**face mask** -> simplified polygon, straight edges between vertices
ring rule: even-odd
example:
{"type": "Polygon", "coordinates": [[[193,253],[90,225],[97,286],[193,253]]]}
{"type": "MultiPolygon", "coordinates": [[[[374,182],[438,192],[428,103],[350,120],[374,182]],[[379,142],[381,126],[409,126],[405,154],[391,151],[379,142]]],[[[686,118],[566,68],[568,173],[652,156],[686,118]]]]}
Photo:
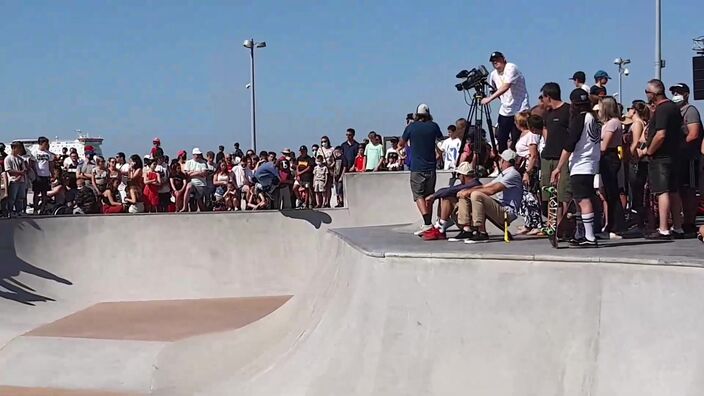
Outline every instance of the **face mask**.
{"type": "Polygon", "coordinates": [[[680,103],[684,101],[684,97],[683,96],[679,94],[675,94],[672,98],[672,101],[675,103],[680,103]]]}

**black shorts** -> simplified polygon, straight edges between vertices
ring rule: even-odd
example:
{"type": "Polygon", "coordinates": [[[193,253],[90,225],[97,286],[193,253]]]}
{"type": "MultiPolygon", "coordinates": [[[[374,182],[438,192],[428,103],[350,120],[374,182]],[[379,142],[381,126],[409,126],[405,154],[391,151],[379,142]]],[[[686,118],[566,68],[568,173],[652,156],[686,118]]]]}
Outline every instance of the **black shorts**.
{"type": "Polygon", "coordinates": [[[410,185],[414,201],[423,198],[425,198],[431,195],[435,192],[436,178],[436,173],[434,169],[430,171],[416,172],[410,172],[410,185]]]}
{"type": "Polygon", "coordinates": [[[37,176],[35,180],[32,184],[32,188],[33,192],[38,193],[42,193],[46,192],[50,190],[50,177],[44,176],[37,176]]]}
{"type": "Polygon", "coordinates": [[[679,180],[679,188],[691,188],[696,189],[699,187],[700,167],[700,163],[699,158],[695,158],[697,159],[679,161],[679,165],[680,171],[678,172],[679,180]]]}
{"type": "Polygon", "coordinates": [[[594,183],[595,175],[583,175],[580,174],[576,175],[570,175],[570,184],[572,195],[575,200],[590,199],[595,197],[595,192],[594,183]]]}
{"type": "Polygon", "coordinates": [[[667,157],[665,158],[654,158],[650,159],[648,167],[649,186],[652,193],[659,194],[669,192],[677,192],[680,186],[679,179],[679,172],[681,168],[675,159],[667,157]]]}

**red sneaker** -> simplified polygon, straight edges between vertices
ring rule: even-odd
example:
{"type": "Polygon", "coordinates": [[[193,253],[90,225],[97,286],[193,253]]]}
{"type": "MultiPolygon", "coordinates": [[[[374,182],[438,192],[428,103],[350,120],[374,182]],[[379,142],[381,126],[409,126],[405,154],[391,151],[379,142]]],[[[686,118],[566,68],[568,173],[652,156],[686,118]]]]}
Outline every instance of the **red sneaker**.
{"type": "Polygon", "coordinates": [[[442,240],[446,239],[446,235],[438,229],[434,227],[430,230],[425,232],[422,236],[423,240],[429,241],[434,240],[442,240]]]}

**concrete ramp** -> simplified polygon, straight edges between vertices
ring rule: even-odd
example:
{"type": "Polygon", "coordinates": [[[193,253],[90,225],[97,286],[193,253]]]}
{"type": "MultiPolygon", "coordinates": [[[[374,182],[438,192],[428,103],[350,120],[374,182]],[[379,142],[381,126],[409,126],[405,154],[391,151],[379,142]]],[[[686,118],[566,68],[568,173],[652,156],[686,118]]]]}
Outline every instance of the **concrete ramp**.
{"type": "MultiPolygon", "coordinates": [[[[375,213],[345,209],[320,212],[206,214],[177,216],[107,216],[0,221],[3,260],[0,282],[0,395],[456,395],[698,396],[703,393],[704,319],[704,279],[701,267],[662,265],[614,264],[603,257],[580,260],[585,251],[551,257],[539,255],[549,244],[525,244],[528,250],[511,256],[481,258],[482,246],[454,247],[444,254],[412,252],[404,256],[365,251],[365,238],[416,241],[403,227],[330,232],[328,228],[356,227],[375,213]]],[[[647,246],[652,257],[663,247],[647,246]]],[[[510,249],[521,249],[518,241],[510,249]]]]}

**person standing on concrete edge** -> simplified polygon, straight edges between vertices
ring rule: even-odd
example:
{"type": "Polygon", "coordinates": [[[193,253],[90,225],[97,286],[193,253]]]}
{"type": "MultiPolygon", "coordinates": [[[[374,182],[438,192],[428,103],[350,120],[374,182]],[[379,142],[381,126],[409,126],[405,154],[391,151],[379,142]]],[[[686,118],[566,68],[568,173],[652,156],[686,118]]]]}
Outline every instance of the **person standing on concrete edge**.
{"type": "Polygon", "coordinates": [[[679,174],[680,180],[680,193],[683,209],[683,229],[686,235],[694,235],[696,231],[696,218],[698,205],[697,190],[702,191],[699,183],[701,164],[701,156],[700,149],[702,145],[702,122],[700,114],[696,107],[689,103],[690,88],[684,83],[679,83],[669,88],[672,95],[672,101],[679,106],[683,121],[683,133],[685,137],[684,145],[681,151],[681,169],[679,174]]]}
{"type": "Polygon", "coordinates": [[[501,102],[498,120],[498,127],[496,133],[499,154],[508,148],[508,141],[511,140],[511,146],[514,147],[521,133],[515,125],[514,117],[517,113],[529,109],[529,99],[524,76],[519,70],[515,64],[507,62],[505,56],[500,52],[496,51],[491,54],[489,59],[494,68],[489,77],[489,83],[494,87],[495,92],[486,98],[482,99],[481,104],[486,106],[499,97],[501,102]]]}
{"type": "Polygon", "coordinates": [[[419,236],[432,228],[432,208],[424,199],[435,192],[436,176],[436,143],[444,137],[439,127],[433,120],[428,105],[420,104],[417,108],[414,118],[414,122],[407,125],[399,142],[399,148],[404,148],[408,142],[412,145],[410,169],[410,184],[412,193],[418,209],[423,219],[423,225],[414,235],[419,236]]]}

